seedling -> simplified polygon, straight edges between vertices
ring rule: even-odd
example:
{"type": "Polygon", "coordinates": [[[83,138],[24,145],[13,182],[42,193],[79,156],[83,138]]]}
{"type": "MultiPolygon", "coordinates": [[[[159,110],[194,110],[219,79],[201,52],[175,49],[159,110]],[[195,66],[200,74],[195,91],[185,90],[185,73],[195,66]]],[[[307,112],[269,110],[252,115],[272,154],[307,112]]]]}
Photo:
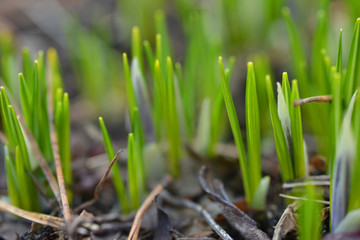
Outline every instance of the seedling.
{"type": "MultiPolygon", "coordinates": [[[[263,192],[267,192],[267,187],[261,189],[261,167],[260,144],[260,131],[258,106],[256,90],[255,76],[252,62],[248,63],[248,67],[246,91],[246,98],[245,102],[246,106],[246,128],[248,143],[248,158],[246,155],[245,149],[233,100],[232,99],[228,83],[229,81],[229,70],[224,71],[224,66],[222,61],[222,57],[219,57],[221,84],[225,103],[228,114],[231,127],[233,133],[236,146],[238,151],[240,166],[243,178],[245,194],[247,202],[251,204],[254,207],[261,209],[265,208],[265,202],[255,198],[256,193],[260,188],[263,192]],[[258,205],[256,204],[262,201],[262,204],[258,205]]],[[[262,198],[266,198],[266,194],[262,194],[262,198]]],[[[269,179],[267,179],[267,184],[269,184],[269,179]]]]}
{"type": "MultiPolygon", "coordinates": [[[[67,93],[63,93],[61,76],[56,51],[50,48],[48,55],[48,76],[53,84],[50,88],[50,97],[55,93],[54,99],[49,101],[48,96],[46,78],[46,70],[44,54],[40,52],[38,60],[31,64],[30,55],[28,50],[24,48],[23,55],[23,64],[24,74],[20,73],[19,78],[20,97],[22,110],[22,116],[18,116],[13,107],[3,87],[1,91],[1,115],[4,126],[4,131],[7,138],[5,155],[6,159],[6,166],[9,171],[7,176],[9,193],[11,199],[14,204],[26,210],[39,211],[39,205],[36,192],[34,184],[28,173],[35,175],[34,171],[38,164],[28,143],[28,136],[24,135],[23,127],[28,128],[36,141],[42,154],[49,163],[53,164],[54,158],[52,145],[52,141],[50,140],[51,124],[54,124],[58,143],[59,153],[64,174],[65,182],[70,187],[72,183],[71,162],[69,101],[67,93]],[[29,191],[27,196],[35,196],[31,198],[20,198],[22,189],[29,191]],[[23,116],[26,126],[22,126],[18,119],[23,116]],[[53,114],[50,119],[48,113],[53,114]]],[[[71,199],[71,192],[69,189],[68,194],[71,199]]]]}
{"type": "MultiPolygon", "coordinates": [[[[140,149],[139,146],[139,140],[136,140],[133,133],[130,133],[128,137],[128,156],[127,164],[128,174],[127,189],[125,186],[121,173],[119,165],[117,164],[113,166],[113,180],[116,191],[123,213],[127,213],[132,210],[136,210],[139,206],[144,193],[145,185],[144,187],[145,178],[143,170],[143,164],[139,154],[140,149]]],[[[110,162],[114,158],[115,154],[109,135],[104,122],[100,116],[99,121],[105,148],[110,162]]]]}
{"type": "Polygon", "coordinates": [[[296,79],[292,83],[292,89],[290,94],[290,87],[287,75],[285,72],[283,78],[282,87],[279,83],[277,86],[278,92],[278,104],[277,109],[274,97],[270,76],[266,76],[266,83],[269,102],[269,107],[275,140],[277,153],[281,170],[282,178],[283,182],[296,178],[304,177],[307,174],[306,169],[307,162],[306,153],[304,146],[304,142],[302,134],[302,125],[300,108],[298,107],[294,108],[292,104],[294,100],[299,99],[299,96],[296,79]]]}

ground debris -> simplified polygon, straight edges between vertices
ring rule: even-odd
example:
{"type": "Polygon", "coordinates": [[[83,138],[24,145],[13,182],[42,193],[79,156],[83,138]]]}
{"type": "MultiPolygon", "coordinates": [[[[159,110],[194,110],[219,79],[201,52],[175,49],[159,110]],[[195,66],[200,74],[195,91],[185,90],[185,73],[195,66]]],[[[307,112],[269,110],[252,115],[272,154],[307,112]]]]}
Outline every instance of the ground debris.
{"type": "Polygon", "coordinates": [[[257,228],[257,223],[242,211],[230,202],[226,194],[222,183],[218,179],[213,179],[208,169],[204,165],[200,171],[199,176],[199,180],[201,185],[206,193],[221,206],[224,216],[228,221],[232,227],[236,229],[245,239],[257,240],[270,239],[263,231],[257,228]]]}

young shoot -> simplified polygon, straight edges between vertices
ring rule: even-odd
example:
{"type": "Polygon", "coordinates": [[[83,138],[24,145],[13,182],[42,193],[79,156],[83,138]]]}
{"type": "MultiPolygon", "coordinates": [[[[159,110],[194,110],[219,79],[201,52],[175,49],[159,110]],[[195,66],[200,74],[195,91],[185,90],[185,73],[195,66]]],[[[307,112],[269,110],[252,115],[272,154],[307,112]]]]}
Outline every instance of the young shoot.
{"type": "Polygon", "coordinates": [[[248,64],[248,68],[246,90],[246,98],[245,102],[246,106],[246,128],[248,143],[248,158],[246,155],[245,149],[235,108],[228,83],[229,81],[229,70],[224,70],[224,67],[222,57],[219,58],[221,85],[227,111],[236,146],[238,151],[240,166],[243,178],[246,200],[252,206],[261,209],[265,208],[265,201],[255,198],[255,196],[265,198],[270,179],[266,179],[260,185],[261,179],[261,167],[260,144],[260,130],[258,106],[255,77],[253,65],[250,61],[248,64]],[[256,192],[262,189],[262,193],[258,193],[256,192]]]}

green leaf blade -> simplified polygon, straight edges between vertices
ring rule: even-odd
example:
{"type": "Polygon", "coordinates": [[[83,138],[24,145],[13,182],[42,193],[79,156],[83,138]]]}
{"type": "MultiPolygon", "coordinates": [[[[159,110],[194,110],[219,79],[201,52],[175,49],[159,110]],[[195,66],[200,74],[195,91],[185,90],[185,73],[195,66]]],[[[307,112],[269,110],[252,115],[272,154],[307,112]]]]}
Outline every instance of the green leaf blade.
{"type": "Polygon", "coordinates": [[[220,75],[221,81],[221,85],[225,104],[228,114],[230,123],[238,153],[241,170],[243,178],[245,194],[248,203],[252,203],[252,194],[255,189],[252,189],[250,184],[249,174],[245,149],[243,141],[236,112],[234,104],[228,84],[228,80],[225,74],[222,59],[223,58],[219,57],[220,75]]]}
{"type": "MultiPolygon", "coordinates": [[[[291,126],[293,145],[293,157],[295,176],[296,178],[300,178],[306,176],[306,171],[305,167],[306,165],[305,161],[304,148],[304,144],[302,128],[301,111],[300,107],[293,107],[293,109],[290,114],[291,120],[292,125],[291,126]]],[[[292,90],[291,101],[293,104],[294,100],[299,100],[299,94],[297,81],[293,79],[292,84],[292,90]]]]}
{"type": "Polygon", "coordinates": [[[357,87],[358,81],[359,83],[360,69],[360,18],[358,18],[355,25],[352,40],[349,57],[348,62],[348,66],[347,66],[344,84],[344,95],[346,103],[347,104],[349,103],[351,98],[357,87]]]}
{"type": "MultiPolygon", "coordinates": [[[[123,182],[119,166],[117,163],[116,165],[114,165],[112,169],[113,173],[113,180],[117,195],[121,205],[123,211],[126,213],[129,211],[129,206],[127,198],[126,190],[124,182],[123,182]]],[[[102,117],[99,118],[99,123],[101,130],[105,147],[106,152],[108,156],[108,160],[111,161],[115,157],[115,153],[112,146],[111,140],[102,117]]]]}
{"type": "Polygon", "coordinates": [[[271,80],[269,74],[266,77],[266,86],[269,104],[269,108],[275,141],[277,154],[281,171],[282,177],[283,182],[294,179],[294,175],[292,163],[290,156],[289,150],[287,145],[285,137],[280,120],[278,115],[277,108],[273,91],[271,80]]]}
{"type": "Polygon", "coordinates": [[[249,170],[251,174],[251,181],[252,189],[257,189],[261,179],[261,164],[260,129],[259,110],[254,69],[252,62],[248,62],[248,69],[246,83],[245,103],[246,121],[247,144],[248,146],[248,156],[249,170]]]}

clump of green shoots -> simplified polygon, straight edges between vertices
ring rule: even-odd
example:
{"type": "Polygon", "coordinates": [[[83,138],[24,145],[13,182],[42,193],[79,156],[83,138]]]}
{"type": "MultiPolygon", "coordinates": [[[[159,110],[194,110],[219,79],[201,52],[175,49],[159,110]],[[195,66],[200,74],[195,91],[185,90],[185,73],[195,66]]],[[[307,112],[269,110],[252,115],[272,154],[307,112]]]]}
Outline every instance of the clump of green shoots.
{"type": "Polygon", "coordinates": [[[300,97],[296,80],[292,81],[292,87],[291,91],[287,74],[288,73],[283,73],[282,85],[277,84],[278,100],[277,107],[275,100],[270,76],[266,76],[266,84],[268,96],[270,113],[273,129],[277,153],[281,170],[282,178],[283,182],[297,178],[304,177],[307,173],[307,163],[306,150],[303,138],[302,128],[301,111],[299,107],[294,107],[292,103],[300,97]]]}
{"type": "MultiPolygon", "coordinates": [[[[40,52],[37,59],[32,65],[29,50],[24,49],[23,54],[23,69],[24,73],[19,73],[19,89],[22,114],[18,116],[20,113],[15,111],[3,87],[1,93],[1,118],[3,122],[5,135],[7,139],[3,139],[6,145],[6,166],[8,170],[7,175],[9,194],[12,202],[16,205],[27,210],[39,211],[39,205],[35,189],[33,182],[28,173],[35,175],[33,171],[37,168],[38,164],[29,144],[28,136],[24,133],[24,128],[28,129],[39,147],[41,153],[49,164],[53,164],[54,156],[50,138],[51,131],[50,124],[54,124],[58,143],[60,157],[65,179],[65,183],[70,187],[72,183],[71,162],[69,101],[67,93],[63,92],[62,82],[60,68],[56,52],[53,48],[48,51],[48,70],[46,67],[44,54],[40,52]],[[25,198],[21,197],[21,192],[24,188],[29,194],[30,198],[25,198]],[[53,84],[49,89],[46,74],[47,72],[49,77],[49,83],[53,84]],[[18,120],[23,117],[24,123],[18,120]],[[48,99],[54,94],[52,101],[48,99]],[[28,203],[18,201],[22,199],[28,203]],[[48,89],[51,91],[49,96],[48,89]]],[[[68,192],[71,198],[71,191],[68,192]]]]}
{"type": "MultiPolygon", "coordinates": [[[[212,60],[217,55],[219,50],[218,45],[207,40],[201,21],[202,17],[194,17],[191,22],[197,26],[196,30],[189,32],[190,43],[184,71],[179,63],[173,63],[171,55],[171,47],[164,15],[161,11],[155,13],[155,19],[157,34],[155,40],[155,52],[148,41],[144,41],[142,46],[139,28],[133,28],[132,41],[132,59],[129,65],[127,55],[123,55],[124,72],[125,76],[128,100],[128,112],[132,123],[131,111],[135,108],[139,109],[139,114],[143,128],[147,128],[146,136],[141,132],[142,138],[146,140],[148,144],[152,142],[152,134],[160,146],[165,139],[168,144],[169,169],[173,176],[179,176],[179,160],[183,153],[183,143],[195,141],[195,150],[205,154],[214,155],[216,143],[221,136],[223,116],[224,107],[222,94],[219,81],[216,77],[218,70],[213,70],[217,62],[212,60]],[[200,44],[205,42],[209,47],[209,51],[201,52],[200,44]],[[147,82],[145,63],[147,63],[151,78],[147,82]],[[195,116],[197,108],[201,109],[199,116],[195,116]],[[150,128],[145,126],[152,122],[150,128]],[[146,62],[144,62],[144,53],[145,51],[146,62]],[[199,126],[195,132],[195,125],[199,126]]],[[[234,57],[229,60],[229,67],[232,71],[234,63],[234,57]]]]}
{"type": "Polygon", "coordinates": [[[27,172],[33,173],[35,162],[31,163],[31,157],[26,142],[26,138],[14,109],[10,102],[4,87],[1,87],[0,97],[1,103],[1,118],[4,129],[5,135],[8,139],[3,139],[5,146],[5,163],[7,176],[7,185],[10,199],[14,205],[26,210],[39,211],[40,209],[37,192],[34,184],[27,172]],[[22,197],[22,194],[24,194],[31,197],[22,197]]]}
{"type": "Polygon", "coordinates": [[[246,156],[245,149],[235,108],[231,95],[228,83],[229,83],[229,69],[224,70],[224,67],[221,56],[219,59],[221,82],[222,91],[227,111],[236,146],[238,151],[240,166],[243,178],[245,194],[247,202],[251,204],[251,206],[260,209],[264,209],[267,190],[270,182],[270,178],[266,177],[261,180],[260,130],[259,110],[256,89],[255,75],[253,65],[250,61],[248,64],[248,70],[246,82],[246,97],[245,101],[246,109],[246,128],[248,148],[248,156],[246,156]]]}

